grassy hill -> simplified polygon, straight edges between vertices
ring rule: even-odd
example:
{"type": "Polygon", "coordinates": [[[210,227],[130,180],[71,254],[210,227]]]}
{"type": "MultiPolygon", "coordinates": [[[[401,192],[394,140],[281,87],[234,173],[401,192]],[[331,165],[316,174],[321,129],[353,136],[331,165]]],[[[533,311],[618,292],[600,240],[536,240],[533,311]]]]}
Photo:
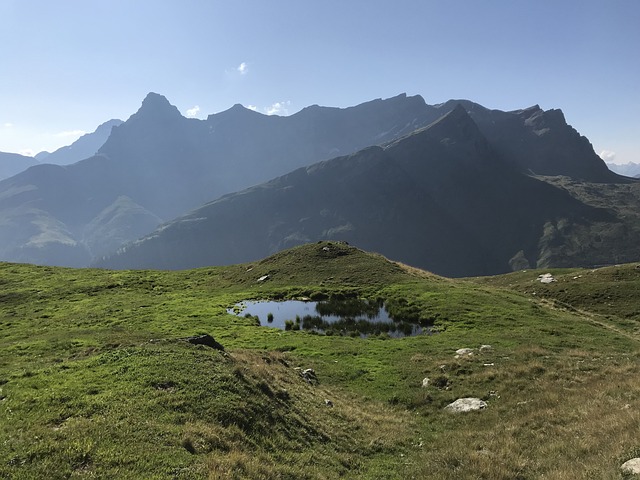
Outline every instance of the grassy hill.
{"type": "Polygon", "coordinates": [[[561,479],[620,478],[620,463],[640,454],[639,305],[636,294],[640,271],[634,264],[595,270],[553,270],[556,282],[541,284],[537,270],[490,278],[451,280],[398,264],[342,243],[326,242],[301,246],[250,264],[172,272],[83,270],[0,263],[0,478],[364,478],[523,479],[544,477],[561,479]],[[435,334],[401,338],[322,335],[298,331],[283,331],[257,325],[256,320],[226,313],[235,303],[249,299],[319,298],[328,296],[385,299],[412,319],[434,322],[435,334]],[[481,412],[451,414],[442,409],[456,398],[481,397],[489,406],[481,412]],[[207,332],[224,346],[224,351],[188,343],[185,338],[207,332]],[[305,381],[300,372],[311,367],[319,383],[305,381]],[[455,358],[456,349],[475,348],[475,356],[455,358]]]}

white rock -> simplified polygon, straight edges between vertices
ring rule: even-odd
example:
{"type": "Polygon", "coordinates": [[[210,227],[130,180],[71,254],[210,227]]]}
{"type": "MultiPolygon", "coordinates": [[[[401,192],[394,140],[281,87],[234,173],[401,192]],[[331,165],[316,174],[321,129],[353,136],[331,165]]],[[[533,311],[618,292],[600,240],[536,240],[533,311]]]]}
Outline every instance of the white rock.
{"type": "Polygon", "coordinates": [[[550,283],[555,282],[556,280],[550,273],[546,273],[538,276],[538,281],[541,281],[539,282],[547,284],[550,283]]]}
{"type": "Polygon", "coordinates": [[[623,473],[634,474],[640,474],[640,458],[634,458],[625,462],[621,467],[623,473]]]}
{"type": "Polygon", "coordinates": [[[459,358],[465,356],[473,356],[474,352],[475,351],[471,348],[461,348],[457,350],[456,349],[456,353],[455,358],[459,358]]]}
{"type": "Polygon", "coordinates": [[[484,344],[486,345],[481,345],[479,349],[480,352],[485,352],[490,351],[494,348],[490,345],[488,345],[484,344]]]}
{"type": "Polygon", "coordinates": [[[269,275],[264,275],[257,279],[257,282],[263,282],[267,280],[268,278],[269,280],[269,275]]]}
{"type": "Polygon", "coordinates": [[[429,378],[425,377],[422,382],[422,387],[425,388],[429,386],[430,380],[429,378]]]}
{"type": "Polygon", "coordinates": [[[461,398],[446,406],[445,410],[455,413],[467,412],[479,410],[483,409],[487,407],[487,403],[477,398],[468,397],[470,398],[461,398]]]}

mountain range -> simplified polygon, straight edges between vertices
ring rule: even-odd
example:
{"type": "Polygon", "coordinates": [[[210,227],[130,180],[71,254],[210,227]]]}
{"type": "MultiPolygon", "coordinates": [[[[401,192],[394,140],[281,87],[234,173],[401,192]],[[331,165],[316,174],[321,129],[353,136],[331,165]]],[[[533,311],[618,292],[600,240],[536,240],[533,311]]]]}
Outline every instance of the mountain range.
{"type": "Polygon", "coordinates": [[[120,250],[118,254],[102,261],[97,265],[118,268],[150,268],[179,269],[252,260],[294,245],[319,240],[345,240],[407,263],[449,276],[482,275],[524,267],[529,268],[551,252],[541,244],[544,231],[560,223],[572,225],[615,221],[607,210],[587,206],[562,190],[523,173],[519,165],[508,162],[492,146],[462,105],[458,103],[452,110],[430,125],[382,146],[369,147],[356,153],[312,165],[241,192],[225,196],[163,226],[158,231],[120,250]]]}
{"type": "Polygon", "coordinates": [[[70,145],[62,147],[51,153],[45,151],[38,153],[35,157],[39,162],[60,165],[68,165],[93,156],[107,140],[111,133],[112,128],[123,123],[123,121],[118,119],[112,119],[98,126],[94,132],[85,134],[70,145]]]}
{"type": "Polygon", "coordinates": [[[62,147],[51,153],[43,151],[32,157],[11,153],[0,152],[0,180],[11,177],[23,171],[32,166],[38,165],[42,163],[62,165],[68,165],[87,158],[94,155],[105,142],[110,135],[112,127],[124,123],[120,120],[114,119],[101,124],[94,132],[85,134],[70,145],[62,147]]]}
{"type": "Polygon", "coordinates": [[[637,178],[640,178],[640,164],[631,162],[624,164],[607,163],[608,168],[612,171],[621,175],[637,178]]]}
{"type": "MultiPolygon", "coordinates": [[[[185,118],[161,95],[150,93],[135,114],[115,128],[96,155],[68,166],[38,165],[0,183],[0,258],[4,260],[75,266],[175,268],[242,262],[297,244],[327,238],[347,240],[405,262],[450,275],[495,273],[513,268],[550,264],[566,257],[566,244],[577,230],[621,222],[613,210],[588,204],[565,188],[542,180],[547,177],[562,177],[593,185],[626,185],[633,181],[611,172],[586,140],[567,123],[561,111],[534,107],[511,112],[492,110],[462,99],[429,106],[420,96],[401,95],[344,109],[312,106],[288,117],[266,116],[238,105],[202,120],[185,118]]],[[[593,247],[585,244],[579,260],[587,263],[593,247]]]]}

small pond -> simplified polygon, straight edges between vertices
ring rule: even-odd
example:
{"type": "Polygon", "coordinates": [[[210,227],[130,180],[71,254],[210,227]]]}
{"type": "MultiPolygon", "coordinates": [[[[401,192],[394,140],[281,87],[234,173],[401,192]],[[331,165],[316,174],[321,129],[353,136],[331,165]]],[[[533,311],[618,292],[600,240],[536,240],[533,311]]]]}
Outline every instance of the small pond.
{"type": "Polygon", "coordinates": [[[392,318],[382,302],[371,301],[352,298],[346,299],[332,299],[321,301],[306,301],[298,300],[276,301],[246,301],[238,304],[227,312],[241,316],[257,318],[261,325],[287,330],[298,330],[311,331],[328,335],[348,335],[365,337],[371,335],[387,334],[392,337],[412,336],[424,333],[431,334],[431,325],[426,322],[410,322],[392,318]]]}

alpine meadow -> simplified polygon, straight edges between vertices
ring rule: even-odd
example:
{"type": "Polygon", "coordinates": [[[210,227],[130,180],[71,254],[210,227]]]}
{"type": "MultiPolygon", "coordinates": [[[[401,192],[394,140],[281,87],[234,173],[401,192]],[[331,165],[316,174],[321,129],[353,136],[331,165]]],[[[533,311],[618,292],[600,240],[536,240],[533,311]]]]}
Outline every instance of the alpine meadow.
{"type": "Polygon", "coordinates": [[[533,2],[455,0],[215,2],[152,0],[93,2],[0,0],[0,443],[0,480],[630,480],[640,477],[640,67],[640,4],[637,0],[533,2]]]}

